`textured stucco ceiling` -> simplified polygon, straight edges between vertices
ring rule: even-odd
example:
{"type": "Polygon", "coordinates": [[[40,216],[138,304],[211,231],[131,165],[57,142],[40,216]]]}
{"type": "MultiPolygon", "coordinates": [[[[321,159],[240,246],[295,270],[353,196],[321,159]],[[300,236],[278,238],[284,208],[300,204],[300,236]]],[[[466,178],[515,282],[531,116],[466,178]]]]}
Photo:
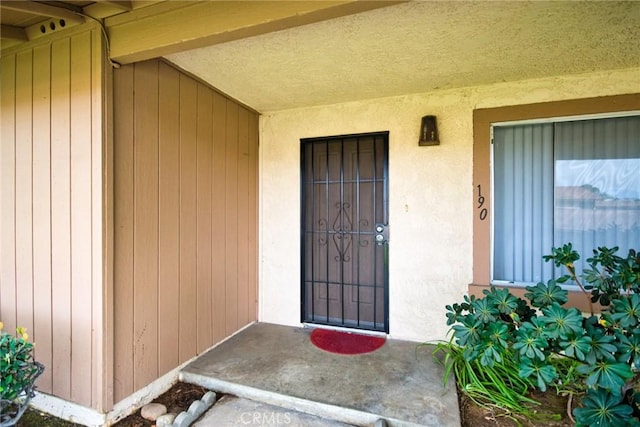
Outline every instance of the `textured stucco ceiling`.
{"type": "Polygon", "coordinates": [[[170,55],[169,60],[258,111],[264,112],[404,94],[429,92],[433,90],[605,70],[640,67],[640,1],[620,2],[572,2],[417,1],[393,6],[277,32],[170,55]]]}

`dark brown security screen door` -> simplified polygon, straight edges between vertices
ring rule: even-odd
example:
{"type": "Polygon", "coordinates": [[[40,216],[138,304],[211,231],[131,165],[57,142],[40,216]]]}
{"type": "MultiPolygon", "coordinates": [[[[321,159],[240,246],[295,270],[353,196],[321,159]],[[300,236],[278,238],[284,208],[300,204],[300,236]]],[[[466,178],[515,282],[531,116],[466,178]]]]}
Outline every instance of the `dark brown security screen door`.
{"type": "Polygon", "coordinates": [[[380,133],[309,139],[301,139],[302,167],[302,322],[388,332],[388,132],[380,133]]]}

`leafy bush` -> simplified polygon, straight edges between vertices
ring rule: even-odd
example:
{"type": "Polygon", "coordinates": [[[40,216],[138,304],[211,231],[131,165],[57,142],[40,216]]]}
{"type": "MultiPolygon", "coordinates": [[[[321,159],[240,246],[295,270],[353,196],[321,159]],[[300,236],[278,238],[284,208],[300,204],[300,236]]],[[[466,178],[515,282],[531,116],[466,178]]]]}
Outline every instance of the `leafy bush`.
{"type": "Polygon", "coordinates": [[[580,276],[576,275],[574,264],[580,255],[568,244],[553,250],[545,259],[565,268],[568,273],[559,278],[526,288],[525,300],[515,296],[506,289],[492,287],[480,298],[465,296],[463,302],[447,306],[447,324],[451,325],[452,337],[450,342],[437,344],[436,352],[445,352],[446,380],[454,372],[459,389],[481,404],[499,406],[506,414],[515,413],[536,417],[535,404],[529,396],[532,390],[553,388],[557,393],[580,397],[581,406],[572,411],[577,425],[598,425],[603,426],[640,425],[640,390],[636,390],[640,360],[640,256],[631,249],[625,259],[616,255],[618,248],[598,248],[587,261],[589,266],[580,276]],[[583,291],[591,306],[591,313],[585,316],[576,308],[566,307],[568,292],[559,285],[572,281],[583,291]],[[594,303],[602,305],[601,315],[594,314],[594,303]],[[501,372],[493,376],[489,372],[501,372]]]}
{"type": "Polygon", "coordinates": [[[34,382],[44,369],[42,365],[33,360],[33,343],[28,341],[28,335],[24,328],[17,328],[15,336],[2,331],[2,322],[0,322],[0,417],[1,425],[10,425],[21,416],[28,402],[33,396],[34,382]]]}

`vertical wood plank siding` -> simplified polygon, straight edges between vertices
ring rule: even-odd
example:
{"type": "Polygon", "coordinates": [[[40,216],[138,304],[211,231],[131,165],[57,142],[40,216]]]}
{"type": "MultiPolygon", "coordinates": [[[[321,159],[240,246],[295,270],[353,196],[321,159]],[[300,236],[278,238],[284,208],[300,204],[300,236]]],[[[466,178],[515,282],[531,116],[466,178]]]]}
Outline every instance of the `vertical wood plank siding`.
{"type": "MultiPolygon", "coordinates": [[[[52,302],[51,230],[51,141],[50,137],[51,125],[49,120],[39,122],[33,129],[33,167],[38,173],[34,174],[33,189],[33,203],[34,219],[33,226],[34,257],[33,262],[38,268],[34,269],[34,323],[37,330],[38,338],[36,351],[47,355],[47,361],[50,367],[50,356],[53,346],[52,337],[52,330],[49,324],[52,314],[52,302]]],[[[34,69],[33,82],[33,117],[50,117],[51,111],[51,48],[46,45],[34,49],[34,63],[41,65],[34,69]]],[[[51,371],[46,369],[38,381],[38,388],[43,389],[44,384],[50,391],[52,378],[51,371]]]]}
{"type": "Polygon", "coordinates": [[[154,60],[122,67],[114,72],[114,229],[114,401],[124,398],[257,318],[257,213],[258,119],[256,114],[162,61],[154,60]]]}
{"type": "MultiPolygon", "coordinates": [[[[159,372],[166,372],[179,365],[179,349],[177,343],[179,339],[179,313],[180,301],[175,296],[179,294],[180,274],[179,266],[180,246],[180,166],[179,136],[179,126],[161,126],[158,133],[159,153],[159,239],[158,311],[161,314],[158,319],[158,326],[166,338],[174,340],[174,345],[160,346],[158,350],[159,372]]],[[[159,68],[159,98],[166,100],[170,99],[179,100],[179,71],[163,64],[159,68]]],[[[159,105],[159,123],[179,123],[179,102],[165,102],[159,105]]]]}
{"type": "Polygon", "coordinates": [[[85,28],[69,36],[32,44],[15,51],[3,52],[1,60],[0,221],[0,319],[9,333],[18,326],[27,327],[31,339],[36,343],[35,357],[46,366],[37,384],[39,390],[98,410],[104,406],[103,381],[100,377],[103,347],[102,260],[102,122],[103,78],[101,36],[99,31],[85,28]]]}
{"type": "Polygon", "coordinates": [[[114,108],[114,250],[114,332],[119,337],[114,339],[114,397],[126,395],[128,390],[133,390],[133,376],[131,372],[133,364],[133,327],[134,323],[133,312],[133,267],[134,263],[133,248],[133,211],[134,207],[133,198],[133,158],[134,119],[133,114],[133,67],[122,67],[114,72],[114,86],[113,90],[114,108]],[[125,365],[130,373],[126,376],[118,376],[117,372],[121,371],[125,365]]]}

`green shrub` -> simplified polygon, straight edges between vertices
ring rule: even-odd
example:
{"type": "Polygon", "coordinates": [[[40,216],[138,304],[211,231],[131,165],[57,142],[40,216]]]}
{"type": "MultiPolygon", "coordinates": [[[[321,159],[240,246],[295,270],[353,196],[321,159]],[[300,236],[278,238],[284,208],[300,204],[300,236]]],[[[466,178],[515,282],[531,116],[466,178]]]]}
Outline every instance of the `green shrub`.
{"type": "Polygon", "coordinates": [[[17,328],[15,336],[6,332],[2,331],[2,324],[0,321],[0,400],[10,401],[15,399],[32,385],[35,378],[39,373],[39,369],[33,359],[33,343],[28,341],[28,336],[24,328],[17,328]]]}
{"type": "Polygon", "coordinates": [[[499,406],[506,415],[515,413],[535,418],[536,412],[529,393],[535,389],[542,391],[552,388],[558,393],[579,396],[582,405],[573,411],[577,425],[598,425],[603,426],[640,425],[640,394],[636,390],[640,357],[640,257],[631,249],[625,259],[616,255],[618,248],[598,248],[587,261],[588,266],[580,276],[576,275],[574,264],[580,255],[568,244],[553,250],[545,259],[565,268],[568,273],[559,278],[527,287],[526,300],[516,297],[506,289],[489,288],[481,299],[465,296],[463,302],[447,306],[447,324],[451,326],[451,342],[437,344],[436,353],[445,353],[446,379],[454,372],[459,389],[480,404],[499,406]],[[576,308],[566,307],[568,292],[559,285],[572,281],[583,291],[591,307],[591,313],[585,316],[576,308]],[[600,303],[604,308],[600,315],[594,315],[593,303],[600,303]],[[490,372],[500,372],[496,379],[490,372]]]}

